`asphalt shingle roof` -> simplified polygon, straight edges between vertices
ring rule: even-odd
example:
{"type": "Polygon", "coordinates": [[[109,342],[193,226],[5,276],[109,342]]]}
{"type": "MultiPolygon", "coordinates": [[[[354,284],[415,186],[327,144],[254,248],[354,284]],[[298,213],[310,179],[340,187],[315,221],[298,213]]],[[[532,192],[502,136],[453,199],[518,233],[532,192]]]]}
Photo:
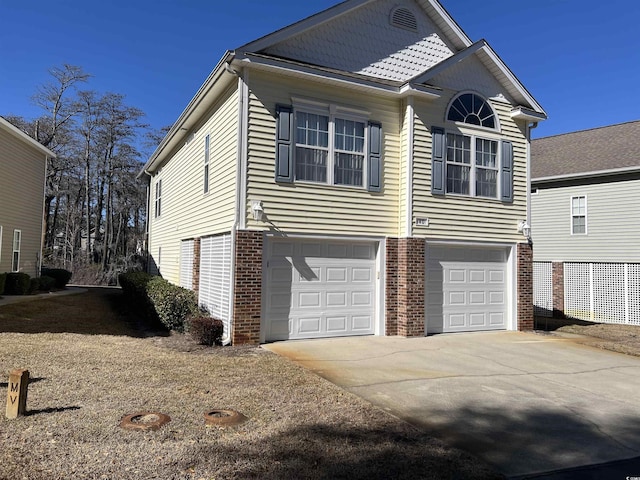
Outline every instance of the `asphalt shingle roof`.
{"type": "Polygon", "coordinates": [[[631,122],[536,139],[531,142],[532,179],[560,176],[573,175],[582,173],[634,167],[640,167],[640,120],[631,122]]]}

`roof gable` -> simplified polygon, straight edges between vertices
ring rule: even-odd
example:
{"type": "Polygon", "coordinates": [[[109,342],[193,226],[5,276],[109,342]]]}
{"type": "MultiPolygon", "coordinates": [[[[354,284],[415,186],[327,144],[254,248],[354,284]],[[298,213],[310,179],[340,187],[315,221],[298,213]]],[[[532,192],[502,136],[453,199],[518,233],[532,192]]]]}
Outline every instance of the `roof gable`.
{"type": "Polygon", "coordinates": [[[262,50],[265,54],[303,61],[307,63],[370,76],[377,78],[404,81],[408,80],[454,54],[453,47],[443,33],[416,2],[412,0],[385,0],[366,3],[357,9],[337,16],[330,22],[325,22],[262,50]],[[391,14],[398,6],[413,14],[417,27],[415,31],[392,25],[390,21],[391,14]]]}
{"type": "Polygon", "coordinates": [[[532,179],[540,179],[554,177],[570,177],[588,173],[593,174],[597,172],[640,170],[640,120],[616,125],[580,131],[533,140],[531,146],[532,179]]]}

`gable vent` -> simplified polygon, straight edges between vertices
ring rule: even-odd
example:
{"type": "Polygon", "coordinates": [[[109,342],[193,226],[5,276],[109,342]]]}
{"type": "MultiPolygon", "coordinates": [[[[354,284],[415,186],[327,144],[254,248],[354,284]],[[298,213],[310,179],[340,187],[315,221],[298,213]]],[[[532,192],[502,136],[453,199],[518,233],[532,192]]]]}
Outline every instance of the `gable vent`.
{"type": "Polygon", "coordinates": [[[413,12],[406,8],[401,7],[397,7],[392,10],[390,20],[391,25],[396,27],[401,28],[412,31],[417,32],[417,20],[413,12]]]}

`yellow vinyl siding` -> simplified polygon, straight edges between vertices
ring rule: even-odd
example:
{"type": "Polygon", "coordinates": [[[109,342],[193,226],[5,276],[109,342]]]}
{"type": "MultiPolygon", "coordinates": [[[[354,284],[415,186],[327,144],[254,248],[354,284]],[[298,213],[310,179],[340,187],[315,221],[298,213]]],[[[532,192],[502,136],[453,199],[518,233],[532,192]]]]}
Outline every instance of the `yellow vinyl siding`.
{"type": "Polygon", "coordinates": [[[445,124],[444,117],[448,103],[457,92],[449,91],[434,103],[416,102],[414,150],[414,182],[413,203],[414,235],[437,239],[474,240],[481,241],[520,241],[524,238],[517,231],[518,222],[526,217],[526,200],[527,196],[526,179],[526,141],[523,127],[510,118],[509,114],[512,107],[505,103],[490,101],[499,118],[502,138],[513,143],[514,169],[514,203],[504,203],[498,200],[489,200],[480,198],[450,195],[431,195],[431,126],[445,127],[449,132],[456,127],[449,123],[445,124]],[[415,225],[416,216],[429,218],[429,227],[415,225]]]}
{"type": "Polygon", "coordinates": [[[399,166],[399,204],[398,227],[398,236],[408,236],[407,226],[408,204],[408,177],[410,173],[408,171],[408,157],[411,147],[409,144],[409,129],[411,128],[410,115],[410,109],[408,105],[408,101],[404,100],[402,105],[403,109],[403,113],[400,138],[401,142],[401,146],[399,166]]]}
{"type": "Polygon", "coordinates": [[[400,136],[399,132],[401,119],[399,100],[374,98],[354,90],[340,89],[297,79],[289,79],[264,73],[252,72],[249,83],[250,89],[248,139],[248,184],[246,204],[247,226],[253,229],[275,228],[287,232],[363,235],[397,235],[398,218],[400,136]],[[370,112],[369,120],[382,122],[383,138],[383,192],[371,193],[365,189],[298,182],[290,184],[276,183],[274,179],[275,157],[275,104],[292,105],[292,97],[302,97],[346,107],[353,107],[370,112]],[[262,200],[268,223],[254,221],[250,210],[251,200],[262,200]]]}
{"type": "Polygon", "coordinates": [[[157,263],[158,247],[161,247],[161,260],[158,266],[163,277],[174,283],[179,284],[180,248],[182,240],[227,232],[232,229],[235,218],[237,160],[238,94],[235,83],[207,115],[203,124],[187,137],[187,141],[158,171],[151,180],[150,203],[150,233],[149,252],[157,263]],[[210,134],[209,192],[204,194],[204,144],[206,134],[210,134]],[[161,216],[154,219],[156,182],[162,178],[161,216]]]}
{"type": "Polygon", "coordinates": [[[36,148],[3,128],[0,128],[0,226],[2,226],[2,235],[0,247],[0,272],[10,272],[12,266],[14,229],[22,232],[19,269],[33,277],[37,274],[38,259],[41,253],[43,213],[44,199],[45,155],[36,148]]]}

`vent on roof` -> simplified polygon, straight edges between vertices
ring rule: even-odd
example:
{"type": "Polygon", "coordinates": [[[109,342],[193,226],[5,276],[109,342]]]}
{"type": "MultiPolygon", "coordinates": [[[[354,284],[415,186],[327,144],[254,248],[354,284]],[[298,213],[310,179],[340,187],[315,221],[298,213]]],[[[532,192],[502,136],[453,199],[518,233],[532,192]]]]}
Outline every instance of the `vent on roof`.
{"type": "Polygon", "coordinates": [[[390,22],[393,26],[416,32],[417,30],[417,20],[413,12],[406,8],[402,7],[397,7],[392,10],[390,18],[390,22]]]}

